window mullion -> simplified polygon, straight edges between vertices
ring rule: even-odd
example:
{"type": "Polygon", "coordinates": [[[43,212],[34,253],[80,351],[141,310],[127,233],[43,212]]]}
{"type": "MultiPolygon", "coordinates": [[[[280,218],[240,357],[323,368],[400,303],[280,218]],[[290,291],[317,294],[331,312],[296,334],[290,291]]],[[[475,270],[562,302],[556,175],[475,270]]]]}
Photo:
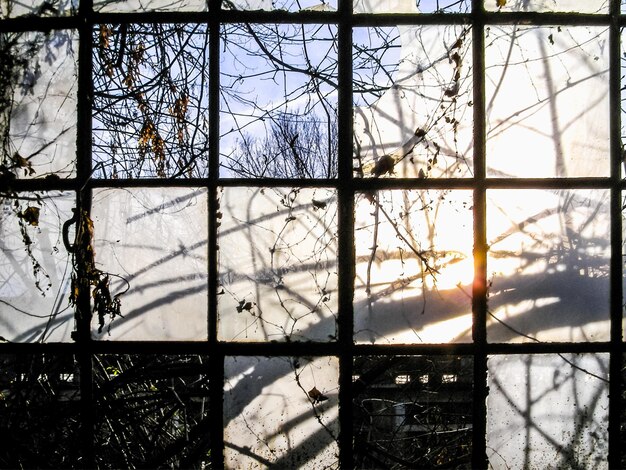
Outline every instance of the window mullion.
{"type": "Polygon", "coordinates": [[[210,33],[209,44],[210,49],[209,58],[209,157],[208,206],[209,217],[208,226],[208,326],[208,347],[210,356],[209,401],[211,464],[213,468],[224,468],[223,396],[224,374],[224,353],[218,342],[218,316],[217,307],[218,275],[218,238],[217,234],[219,222],[218,214],[219,210],[218,190],[219,172],[219,133],[220,101],[220,40],[221,0],[210,0],[209,9],[213,13],[209,22],[210,33]]]}
{"type": "Polygon", "coordinates": [[[621,5],[619,0],[612,0],[610,4],[611,21],[609,35],[609,57],[610,123],[611,193],[611,258],[610,262],[611,322],[611,336],[609,386],[609,408],[608,431],[609,438],[608,455],[609,468],[619,468],[621,464],[621,438],[620,434],[621,420],[621,406],[622,332],[622,265],[622,194],[620,185],[622,157],[621,132],[621,108],[620,37],[619,14],[621,5]]]}
{"type": "MultiPolygon", "coordinates": [[[[91,107],[93,92],[92,69],[92,34],[93,26],[92,22],[93,4],[92,0],[85,0],[80,2],[79,16],[79,37],[77,111],[77,175],[76,182],[77,200],[75,216],[76,239],[78,239],[84,215],[89,216],[91,211],[92,191],[89,185],[92,173],[92,126],[91,107]]],[[[91,342],[91,299],[88,276],[88,259],[78,246],[74,254],[77,283],[81,286],[76,303],[76,335],[74,339],[77,343],[77,356],[80,373],[81,420],[83,445],[83,465],[87,468],[96,467],[95,446],[95,403],[93,399],[93,368],[91,342]]]]}
{"type": "Polygon", "coordinates": [[[352,378],[353,360],[353,296],[355,267],[354,262],[354,188],[352,182],[352,133],[353,129],[352,104],[352,22],[353,4],[352,0],[339,0],[338,51],[338,80],[339,84],[338,119],[338,227],[338,310],[339,372],[339,456],[341,468],[353,468],[352,446],[353,442],[352,378]]]}
{"type": "Polygon", "coordinates": [[[472,298],[474,354],[474,378],[472,456],[472,468],[487,468],[486,445],[486,401],[488,393],[487,380],[486,329],[487,301],[487,278],[486,255],[487,251],[486,232],[486,200],[485,109],[485,43],[484,38],[485,14],[481,0],[472,0],[473,88],[473,108],[474,134],[473,138],[474,180],[474,267],[475,271],[472,298]]]}

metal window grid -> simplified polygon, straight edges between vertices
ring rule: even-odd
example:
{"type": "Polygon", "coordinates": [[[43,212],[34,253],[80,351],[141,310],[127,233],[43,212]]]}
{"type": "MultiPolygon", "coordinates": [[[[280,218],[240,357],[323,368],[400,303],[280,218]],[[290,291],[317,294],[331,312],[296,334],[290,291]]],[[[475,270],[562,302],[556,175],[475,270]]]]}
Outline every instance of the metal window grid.
{"type": "MultiPolygon", "coordinates": [[[[64,353],[77,355],[82,377],[92,377],[92,356],[96,354],[209,354],[211,358],[210,385],[212,468],[223,468],[223,407],[224,358],[233,355],[284,356],[335,356],[339,358],[339,443],[341,468],[353,468],[352,392],[353,360],[356,356],[379,355],[469,355],[474,361],[472,468],[487,468],[486,437],[487,357],[491,355],[557,353],[610,353],[609,455],[609,468],[618,468],[621,462],[620,411],[622,357],[626,350],[622,337],[622,191],[626,189],[626,183],[621,176],[622,150],[620,126],[620,31],[626,24],[626,16],[620,14],[620,0],[611,0],[609,14],[543,13],[520,12],[510,13],[485,11],[481,0],[472,0],[471,12],[455,14],[353,14],[351,0],[340,0],[337,12],[240,11],[221,8],[221,0],[210,0],[208,12],[97,13],[90,0],[81,0],[77,15],[65,17],[31,17],[0,20],[0,29],[6,31],[48,31],[54,29],[73,29],[79,33],[78,78],[77,169],[76,178],[64,180],[16,180],[12,187],[17,191],[71,190],[76,193],[78,206],[89,212],[93,188],[168,187],[203,187],[208,189],[209,219],[208,268],[209,297],[208,340],[204,342],[157,341],[145,342],[119,341],[103,342],[91,339],[90,326],[91,298],[84,294],[77,306],[79,313],[78,333],[74,343],[25,344],[0,342],[0,353],[22,354],[37,353],[64,353]],[[610,190],[611,235],[610,283],[611,332],[609,342],[500,344],[487,342],[486,191],[493,188],[584,189],[594,188],[610,190]],[[609,28],[610,60],[610,176],[606,178],[492,178],[486,176],[485,153],[485,84],[484,29],[495,24],[564,25],[601,25],[609,28]],[[339,222],[339,271],[338,340],[330,343],[242,343],[219,341],[217,333],[217,188],[229,186],[286,186],[335,188],[338,192],[339,222]],[[352,33],[354,26],[463,24],[471,26],[473,61],[474,177],[459,179],[360,179],[352,175],[352,33]],[[472,302],[473,318],[473,341],[468,344],[421,344],[375,345],[355,344],[353,340],[354,244],[354,195],[359,191],[377,189],[438,189],[472,189],[474,197],[474,241],[475,277],[472,302]],[[220,25],[234,23],[329,23],[338,27],[338,79],[339,165],[337,178],[312,180],[263,178],[251,179],[219,178],[219,129],[220,25]],[[160,23],[206,23],[210,29],[209,100],[210,145],[209,176],[205,179],[92,179],[91,134],[92,58],[93,27],[103,23],[160,23]]],[[[91,380],[81,380],[82,420],[86,462],[94,462],[93,434],[94,418],[91,380]]]]}

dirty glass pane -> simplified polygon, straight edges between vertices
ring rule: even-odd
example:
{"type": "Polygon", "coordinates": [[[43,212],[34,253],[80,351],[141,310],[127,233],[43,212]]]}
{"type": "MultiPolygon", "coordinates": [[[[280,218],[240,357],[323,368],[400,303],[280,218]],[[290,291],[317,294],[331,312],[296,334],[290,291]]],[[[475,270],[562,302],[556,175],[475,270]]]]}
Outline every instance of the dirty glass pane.
{"type": "Polygon", "coordinates": [[[121,316],[114,318],[106,317],[100,326],[98,315],[94,315],[93,336],[98,339],[127,340],[206,340],[207,330],[207,259],[206,248],[208,236],[207,196],[205,189],[187,188],[128,189],[101,189],[94,191],[92,212],[96,267],[107,273],[110,279],[110,291],[112,296],[118,295],[121,302],[121,316]]]}
{"type": "Polygon", "coordinates": [[[487,149],[487,168],[489,177],[580,177],[609,176],[609,115],[608,32],[605,27],[569,27],[490,26],[485,33],[487,149]]]}
{"type": "Polygon", "coordinates": [[[101,355],[93,357],[96,425],[95,455],[99,468],[205,468],[210,459],[209,416],[209,360],[208,356],[134,355],[101,355]]]}
{"type": "Polygon", "coordinates": [[[376,343],[438,343],[471,341],[471,296],[474,271],[472,253],[473,245],[472,196],[470,191],[431,190],[423,191],[397,191],[364,192],[356,197],[355,241],[356,259],[354,336],[357,342],[376,343]]]}
{"type": "Polygon", "coordinates": [[[48,177],[53,178],[65,178],[73,176],[76,156],[76,113],[78,34],[71,30],[53,30],[49,32],[0,33],[0,63],[2,67],[0,82],[0,179],[48,177]]]}
{"type": "Polygon", "coordinates": [[[205,24],[146,24],[130,23],[126,25],[99,25],[94,28],[93,74],[94,84],[93,119],[93,156],[95,176],[109,178],[177,177],[202,177],[208,175],[208,75],[209,27],[205,24]]]}
{"type": "Polygon", "coordinates": [[[220,88],[222,98],[220,128],[221,176],[253,178],[265,177],[280,178],[332,178],[337,176],[337,29],[335,25],[243,24],[223,25],[220,88]]]}
{"type": "Polygon", "coordinates": [[[225,362],[224,417],[224,457],[225,469],[258,468],[338,469],[338,463],[338,360],[334,357],[305,358],[271,357],[226,357],[225,362]]]}
{"type": "Polygon", "coordinates": [[[218,295],[219,337],[224,340],[251,341],[273,340],[278,341],[327,341],[335,339],[337,303],[337,204],[335,192],[328,189],[246,188],[222,188],[220,201],[219,256],[219,282],[218,295]]]}
{"type": "Polygon", "coordinates": [[[471,0],[354,0],[354,12],[357,13],[468,13],[471,9],[471,0]]]}
{"type": "Polygon", "coordinates": [[[548,355],[523,355],[493,356],[488,359],[489,391],[487,402],[487,451],[490,467],[496,469],[519,468],[567,468],[606,469],[608,449],[608,382],[609,354],[552,354],[548,355]]]}
{"type": "Polygon", "coordinates": [[[80,431],[80,411],[79,376],[77,363],[72,355],[40,354],[1,354],[0,359],[0,434],[2,438],[0,449],[0,461],[3,468],[82,468],[82,441],[80,431]]]}
{"type": "Polygon", "coordinates": [[[354,156],[354,173],[356,177],[409,177],[414,178],[469,177],[472,170],[472,135],[471,32],[468,26],[405,26],[378,28],[355,28],[353,40],[354,156]]]}
{"type": "Polygon", "coordinates": [[[609,190],[490,190],[487,194],[487,232],[490,249],[488,254],[489,300],[488,337],[491,342],[561,341],[609,341],[609,269],[610,249],[609,190]]]}
{"type": "Polygon", "coordinates": [[[332,12],[337,10],[337,4],[338,0],[223,0],[222,8],[226,9],[249,10],[282,10],[291,12],[304,11],[325,11],[332,12]]]}
{"type": "Polygon", "coordinates": [[[399,469],[454,468],[471,468],[473,386],[473,361],[472,357],[441,356],[364,356],[354,358],[353,380],[354,446],[355,467],[361,469],[395,468],[399,469]]]}
{"type": "Polygon", "coordinates": [[[515,12],[523,11],[534,12],[565,12],[588,13],[597,13],[608,14],[609,0],[511,0],[485,0],[485,8],[488,10],[494,10],[508,12],[514,11],[515,12]]]}
{"type": "Polygon", "coordinates": [[[0,19],[11,18],[26,16],[52,17],[73,15],[77,13],[79,0],[18,0],[3,0],[0,4],[0,19]]]}
{"type": "Polygon", "coordinates": [[[0,217],[0,338],[15,342],[69,341],[74,325],[74,313],[68,302],[71,281],[72,261],[63,241],[62,235],[64,222],[72,218],[72,208],[75,204],[74,193],[65,192],[33,193],[8,193],[3,190],[0,194],[0,205],[2,209],[0,217]]]}
{"type": "Polygon", "coordinates": [[[137,13],[157,11],[168,11],[172,12],[185,11],[197,12],[208,11],[209,7],[209,0],[94,0],[93,7],[95,11],[103,13],[137,13]]]}

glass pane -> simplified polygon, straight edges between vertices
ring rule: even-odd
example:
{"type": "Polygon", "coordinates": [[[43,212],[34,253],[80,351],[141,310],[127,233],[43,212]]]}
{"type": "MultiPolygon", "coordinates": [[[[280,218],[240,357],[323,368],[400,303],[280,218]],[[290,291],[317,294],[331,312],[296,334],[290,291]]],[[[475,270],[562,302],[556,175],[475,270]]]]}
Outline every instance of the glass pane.
{"type": "MultiPolygon", "coordinates": [[[[77,13],[79,0],[22,0],[18,1],[14,0],[3,0],[0,4],[0,19],[20,17],[21,16],[37,16],[44,17],[73,15],[77,13]]],[[[6,63],[3,60],[3,67],[6,63]]]]}
{"type": "Polygon", "coordinates": [[[354,358],[353,380],[354,446],[355,467],[361,469],[400,468],[470,468],[472,447],[473,361],[471,357],[433,356],[370,356],[354,358]]]}
{"type": "Polygon", "coordinates": [[[609,112],[608,35],[605,27],[548,27],[492,26],[487,29],[485,37],[487,133],[487,166],[489,177],[578,177],[609,176],[609,112]]]}
{"type": "Polygon", "coordinates": [[[485,0],[485,7],[487,10],[508,11],[554,12],[600,13],[607,14],[609,6],[609,0],[512,0],[485,0]]]}
{"type": "Polygon", "coordinates": [[[78,34],[73,30],[54,30],[49,32],[0,33],[0,61],[3,73],[0,77],[0,153],[0,179],[43,177],[65,178],[74,176],[74,168],[76,156],[76,113],[78,34]]]}
{"type": "Polygon", "coordinates": [[[380,28],[355,28],[353,40],[354,156],[354,174],[358,177],[409,177],[414,178],[469,177],[472,171],[472,131],[471,36],[469,26],[399,26],[380,28]]]}
{"type": "Polygon", "coordinates": [[[245,188],[223,188],[220,201],[221,221],[219,236],[219,270],[220,282],[218,303],[219,337],[224,340],[253,341],[326,341],[335,339],[337,302],[337,203],[335,193],[327,189],[245,188]]]}
{"type": "Polygon", "coordinates": [[[105,13],[111,12],[114,13],[138,13],[156,11],[169,11],[173,12],[182,11],[191,11],[195,12],[208,11],[209,5],[209,0],[94,0],[93,7],[95,11],[105,13]]]}
{"type": "Polygon", "coordinates": [[[85,465],[81,457],[83,441],[80,436],[80,413],[79,377],[77,364],[71,355],[22,354],[11,355],[7,354],[0,355],[0,434],[2,438],[0,449],[0,460],[3,468],[79,468],[85,465]]]}
{"type": "Polygon", "coordinates": [[[230,24],[224,26],[222,32],[221,81],[221,176],[253,178],[265,177],[278,178],[332,178],[337,176],[337,28],[333,25],[315,25],[230,24]]]}
{"type": "Polygon", "coordinates": [[[95,452],[98,468],[207,468],[210,458],[209,422],[210,418],[209,393],[209,358],[204,356],[122,355],[100,355],[93,358],[96,420],[96,435],[95,452]]]}
{"type": "Polygon", "coordinates": [[[125,25],[100,25],[94,29],[94,85],[93,124],[94,134],[93,157],[96,177],[117,178],[168,177],[202,177],[208,175],[208,75],[209,27],[205,24],[143,24],[132,23],[125,25]]]}
{"type": "Polygon", "coordinates": [[[487,213],[489,250],[488,257],[488,274],[490,278],[488,335],[491,342],[559,341],[609,341],[609,287],[610,231],[608,190],[489,190],[488,195],[487,213]]]}
{"type": "Polygon", "coordinates": [[[4,193],[0,199],[2,210],[0,217],[0,334],[3,340],[15,342],[69,341],[74,324],[74,313],[68,302],[73,267],[71,259],[64,244],[62,236],[64,222],[72,218],[72,208],[75,204],[74,193],[52,192],[43,195],[32,193],[4,193]]]}
{"type": "Polygon", "coordinates": [[[471,0],[354,0],[354,12],[357,13],[468,13],[471,9],[471,0]]]}
{"type": "Polygon", "coordinates": [[[608,354],[556,354],[552,355],[493,356],[488,359],[489,381],[489,395],[487,401],[487,452],[491,468],[573,468],[606,469],[608,449],[608,381],[609,359],[608,354]]]}
{"type": "Polygon", "coordinates": [[[338,469],[338,450],[337,441],[339,432],[338,413],[338,360],[334,357],[307,358],[263,357],[225,357],[224,419],[224,453],[225,467],[234,469],[257,468],[338,469]]]}
{"type": "Polygon", "coordinates": [[[185,188],[135,189],[102,189],[94,191],[92,212],[96,266],[109,275],[111,296],[119,295],[122,316],[114,318],[106,317],[100,325],[96,314],[93,322],[93,336],[98,339],[131,340],[206,340],[207,330],[207,259],[206,248],[208,235],[207,195],[205,189],[185,188]]]}
{"type": "Polygon", "coordinates": [[[354,331],[356,342],[377,343],[435,343],[471,341],[471,296],[474,271],[472,252],[473,247],[472,196],[470,191],[429,190],[425,191],[398,191],[358,194],[356,201],[355,240],[356,262],[354,331]]]}
{"type": "Polygon", "coordinates": [[[336,11],[337,7],[337,0],[223,0],[222,7],[226,9],[251,10],[283,10],[292,12],[303,11],[336,11]]]}

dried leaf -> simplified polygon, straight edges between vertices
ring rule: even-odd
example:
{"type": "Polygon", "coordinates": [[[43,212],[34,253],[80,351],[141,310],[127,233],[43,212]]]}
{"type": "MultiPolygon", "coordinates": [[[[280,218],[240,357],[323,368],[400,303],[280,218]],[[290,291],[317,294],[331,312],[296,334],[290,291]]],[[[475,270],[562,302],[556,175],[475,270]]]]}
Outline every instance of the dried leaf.
{"type": "Polygon", "coordinates": [[[452,86],[444,91],[444,95],[447,97],[454,97],[458,94],[459,90],[459,88],[458,83],[454,83],[452,86]]]}
{"type": "Polygon", "coordinates": [[[35,172],[30,161],[20,155],[17,152],[13,154],[12,160],[14,167],[19,168],[24,168],[24,174],[31,176],[36,173],[35,172]]]}
{"type": "Polygon", "coordinates": [[[112,32],[111,28],[107,25],[102,24],[104,25],[100,25],[99,38],[99,45],[101,49],[108,49],[110,44],[110,38],[112,34],[112,32]]]}
{"type": "Polygon", "coordinates": [[[33,226],[38,226],[39,222],[40,208],[30,206],[25,209],[17,214],[18,217],[23,220],[29,224],[33,226]]]}
{"type": "Polygon", "coordinates": [[[324,395],[315,387],[312,388],[312,389],[308,391],[309,398],[310,397],[313,401],[313,403],[317,403],[322,402],[328,400],[328,397],[324,395]]]}
{"type": "Polygon", "coordinates": [[[314,199],[312,199],[312,203],[314,210],[322,209],[326,209],[327,205],[327,203],[323,201],[319,201],[314,199]]]}
{"type": "Polygon", "coordinates": [[[498,5],[496,6],[500,8],[505,6],[507,0],[497,0],[496,4],[498,5]]]}
{"type": "Polygon", "coordinates": [[[244,311],[244,310],[249,312],[253,309],[253,305],[250,301],[246,302],[245,300],[241,300],[236,308],[237,312],[240,313],[244,311]]]}
{"type": "Polygon", "coordinates": [[[384,155],[380,158],[379,158],[374,167],[372,169],[370,173],[377,177],[381,176],[387,173],[392,174],[395,166],[395,162],[392,156],[388,155],[384,155]]]}

